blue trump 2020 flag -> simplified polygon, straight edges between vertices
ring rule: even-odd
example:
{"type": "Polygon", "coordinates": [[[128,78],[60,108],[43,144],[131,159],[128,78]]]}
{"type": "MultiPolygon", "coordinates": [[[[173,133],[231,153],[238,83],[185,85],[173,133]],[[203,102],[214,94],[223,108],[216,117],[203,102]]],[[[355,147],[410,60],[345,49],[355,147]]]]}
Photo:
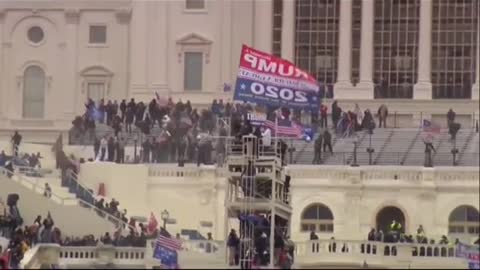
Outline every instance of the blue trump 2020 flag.
{"type": "Polygon", "coordinates": [[[169,249],[157,244],[155,249],[154,252],[154,258],[160,260],[162,265],[163,265],[171,269],[177,269],[178,267],[178,257],[177,252],[178,251],[169,249]]]}

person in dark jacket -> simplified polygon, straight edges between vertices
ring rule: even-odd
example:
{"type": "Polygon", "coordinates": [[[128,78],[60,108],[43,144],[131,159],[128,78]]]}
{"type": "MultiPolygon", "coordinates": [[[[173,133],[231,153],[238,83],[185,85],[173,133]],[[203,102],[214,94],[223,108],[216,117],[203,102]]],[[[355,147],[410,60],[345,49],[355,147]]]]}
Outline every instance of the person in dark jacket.
{"type": "Polygon", "coordinates": [[[375,239],[376,233],[374,228],[372,228],[370,232],[368,234],[368,241],[375,241],[375,239]]]}
{"type": "Polygon", "coordinates": [[[115,139],[112,137],[111,136],[108,140],[107,150],[108,152],[108,160],[109,162],[113,162],[114,161],[115,151],[115,139]]]}
{"type": "Polygon", "coordinates": [[[100,148],[100,141],[96,136],[94,143],[94,158],[98,157],[98,155],[100,148]]]}
{"type": "Polygon", "coordinates": [[[127,107],[126,101],[124,98],[119,106],[119,107],[121,114],[121,116],[122,124],[125,120],[125,115],[127,107]]]}
{"type": "Polygon", "coordinates": [[[237,235],[235,230],[233,229],[232,229],[229,234],[227,242],[227,246],[229,250],[229,264],[230,266],[234,265],[238,265],[238,249],[240,242],[240,240],[237,235]]]}
{"type": "Polygon", "coordinates": [[[328,148],[330,153],[333,153],[332,145],[331,144],[332,136],[330,132],[329,132],[327,128],[324,132],[323,137],[323,150],[325,153],[328,146],[328,148]]]}
{"type": "Polygon", "coordinates": [[[315,141],[314,150],[314,158],[312,162],[312,164],[319,164],[321,161],[322,156],[321,158],[323,140],[323,134],[320,133],[318,137],[315,141]]]}
{"type": "Polygon", "coordinates": [[[22,140],[22,136],[17,132],[19,131],[15,131],[14,134],[11,139],[13,147],[13,151],[14,156],[18,156],[18,147],[19,147],[22,140]]]}
{"type": "Polygon", "coordinates": [[[332,104],[331,115],[334,129],[336,128],[342,112],[342,109],[338,106],[338,102],[335,100],[332,104]]]}
{"type": "Polygon", "coordinates": [[[379,128],[382,128],[382,124],[383,124],[383,128],[386,128],[386,124],[388,115],[388,109],[386,105],[384,104],[382,104],[379,108],[377,113],[379,120],[379,128]]]}
{"type": "Polygon", "coordinates": [[[448,127],[453,123],[454,123],[456,115],[456,113],[450,108],[447,114],[447,127],[448,127]]]}
{"type": "Polygon", "coordinates": [[[178,148],[178,160],[179,166],[183,166],[183,165],[185,161],[185,153],[187,145],[187,140],[185,136],[183,136],[183,137],[179,139],[177,144],[178,148]]]}
{"type": "Polygon", "coordinates": [[[142,144],[143,152],[143,162],[148,163],[150,162],[150,153],[152,148],[152,144],[148,139],[142,144]]]}

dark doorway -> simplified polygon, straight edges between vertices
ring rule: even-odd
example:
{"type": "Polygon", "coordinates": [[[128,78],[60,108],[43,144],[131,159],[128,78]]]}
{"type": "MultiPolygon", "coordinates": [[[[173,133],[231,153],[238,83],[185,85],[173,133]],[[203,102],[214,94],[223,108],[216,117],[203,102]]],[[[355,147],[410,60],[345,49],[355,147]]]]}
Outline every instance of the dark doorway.
{"type": "Polygon", "coordinates": [[[386,234],[389,230],[389,226],[392,222],[394,220],[401,224],[402,225],[401,232],[404,233],[405,231],[405,217],[403,213],[399,208],[392,206],[388,206],[379,211],[376,217],[376,227],[377,231],[382,230],[386,234]]]}

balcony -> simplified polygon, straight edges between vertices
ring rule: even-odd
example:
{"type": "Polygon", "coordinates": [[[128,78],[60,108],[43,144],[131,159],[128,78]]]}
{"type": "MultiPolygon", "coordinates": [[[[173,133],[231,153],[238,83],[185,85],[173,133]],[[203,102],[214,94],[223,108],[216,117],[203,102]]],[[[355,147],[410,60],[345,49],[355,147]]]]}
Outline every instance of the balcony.
{"type": "Polygon", "coordinates": [[[296,244],[295,257],[295,264],[299,267],[303,268],[314,267],[337,267],[360,268],[384,268],[382,267],[407,269],[414,268],[463,269],[467,267],[466,261],[455,257],[455,246],[445,245],[404,243],[388,243],[359,241],[337,240],[321,241],[307,241],[296,244]]]}
{"type": "MultiPolygon", "coordinates": [[[[325,268],[329,267],[342,268],[412,268],[463,269],[467,267],[467,261],[456,257],[456,246],[428,244],[391,243],[341,240],[321,240],[314,241],[297,242],[294,259],[294,263],[297,268],[325,268]]],[[[159,265],[159,261],[152,258],[153,254],[152,241],[144,248],[103,246],[91,247],[61,247],[57,245],[45,244],[38,245],[27,253],[22,263],[24,269],[36,269],[43,265],[56,265],[76,268],[81,267],[88,268],[92,266],[134,268],[151,268],[159,265]]],[[[225,268],[226,250],[223,241],[184,241],[183,246],[184,250],[179,252],[179,263],[182,268],[201,268],[220,269],[225,268]]]]}

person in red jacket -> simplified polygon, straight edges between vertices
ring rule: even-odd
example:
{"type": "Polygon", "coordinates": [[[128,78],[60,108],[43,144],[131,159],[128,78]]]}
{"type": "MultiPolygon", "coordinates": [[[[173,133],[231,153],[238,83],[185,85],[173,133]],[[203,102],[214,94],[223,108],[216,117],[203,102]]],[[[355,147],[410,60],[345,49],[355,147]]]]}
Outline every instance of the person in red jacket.
{"type": "Polygon", "coordinates": [[[320,127],[322,128],[326,128],[328,127],[327,116],[328,107],[323,104],[321,104],[320,109],[320,127]]]}

